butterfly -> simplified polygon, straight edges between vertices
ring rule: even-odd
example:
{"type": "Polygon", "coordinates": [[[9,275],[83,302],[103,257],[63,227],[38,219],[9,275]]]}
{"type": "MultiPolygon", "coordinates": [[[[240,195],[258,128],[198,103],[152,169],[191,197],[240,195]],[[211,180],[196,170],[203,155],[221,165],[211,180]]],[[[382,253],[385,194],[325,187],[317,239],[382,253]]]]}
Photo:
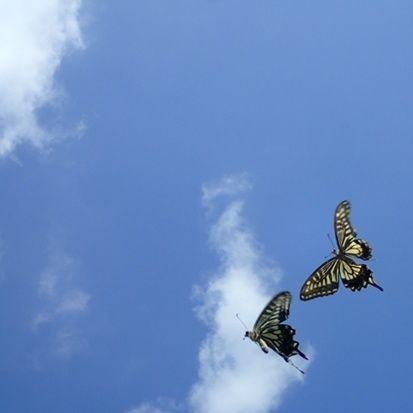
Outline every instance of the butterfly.
{"type": "Polygon", "coordinates": [[[372,271],[364,264],[359,264],[354,261],[351,256],[364,260],[369,260],[372,256],[372,249],[366,241],[357,238],[357,233],[350,223],[350,217],[351,205],[349,201],[343,201],[337,207],[335,213],[335,234],[338,250],[333,250],[334,257],[326,261],[315,270],[305,282],[301,289],[300,296],[301,300],[309,300],[317,297],[330,295],[336,293],[339,287],[340,277],[345,287],[349,288],[353,291],[358,291],[371,285],[383,291],[383,288],[377,284],[374,280],[372,271]]]}
{"type": "Polygon", "coordinates": [[[246,331],[244,336],[249,338],[260,346],[263,352],[268,353],[270,349],[277,353],[287,362],[291,363],[289,357],[297,354],[306,359],[308,359],[306,355],[300,351],[298,342],[294,340],[295,330],[289,325],[280,323],[288,319],[289,314],[289,310],[292,298],[291,292],[285,291],[274,296],[265,307],[257,318],[252,331],[246,331]]]}

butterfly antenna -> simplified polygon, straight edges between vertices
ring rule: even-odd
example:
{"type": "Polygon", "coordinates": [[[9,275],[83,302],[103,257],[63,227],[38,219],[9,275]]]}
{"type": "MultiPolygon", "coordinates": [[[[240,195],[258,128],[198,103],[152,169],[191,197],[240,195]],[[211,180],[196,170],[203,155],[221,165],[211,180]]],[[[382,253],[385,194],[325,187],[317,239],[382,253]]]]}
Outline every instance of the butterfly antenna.
{"type": "Polygon", "coordinates": [[[293,367],[301,373],[304,374],[306,373],[298,367],[289,359],[288,358],[288,363],[293,367]]]}
{"type": "Polygon", "coordinates": [[[324,259],[326,259],[330,257],[331,255],[336,253],[336,248],[332,239],[329,233],[327,233],[327,236],[333,248],[331,253],[327,256],[324,257],[324,259]]]}
{"type": "Polygon", "coordinates": [[[236,314],[236,318],[238,318],[238,319],[245,328],[247,331],[248,329],[248,328],[241,318],[239,316],[237,312],[236,314]]]}
{"type": "Polygon", "coordinates": [[[329,233],[328,232],[327,236],[333,248],[335,248],[334,242],[333,241],[329,233]]]}

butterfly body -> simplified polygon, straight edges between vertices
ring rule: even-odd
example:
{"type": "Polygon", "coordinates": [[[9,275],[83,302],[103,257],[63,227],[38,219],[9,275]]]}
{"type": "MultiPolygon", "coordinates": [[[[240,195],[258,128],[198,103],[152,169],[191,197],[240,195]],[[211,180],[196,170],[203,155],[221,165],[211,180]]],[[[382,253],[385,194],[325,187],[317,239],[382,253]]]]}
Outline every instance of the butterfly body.
{"type": "Polygon", "coordinates": [[[303,286],[300,293],[300,298],[305,301],[318,297],[334,294],[338,290],[340,277],[346,288],[350,288],[353,291],[358,291],[371,285],[381,290],[384,290],[374,281],[372,271],[364,264],[358,264],[352,257],[358,258],[365,261],[372,257],[372,249],[366,240],[357,239],[357,233],[350,223],[350,216],[351,206],[349,201],[343,201],[338,206],[335,213],[335,235],[338,249],[333,250],[334,257],[326,261],[315,270],[306,281],[303,286]]]}
{"type": "Polygon", "coordinates": [[[281,323],[287,319],[289,315],[289,309],[292,298],[291,293],[285,291],[273,297],[260,314],[255,323],[252,331],[246,331],[245,337],[248,337],[259,345],[263,352],[268,353],[270,349],[274,351],[281,356],[284,360],[288,362],[290,357],[297,354],[306,359],[306,355],[299,350],[299,343],[294,338],[295,330],[289,325],[281,323]]]}
{"type": "Polygon", "coordinates": [[[264,339],[260,338],[258,334],[254,331],[248,331],[245,333],[245,337],[249,337],[250,339],[258,344],[264,353],[268,353],[269,352],[269,348],[264,339]]]}

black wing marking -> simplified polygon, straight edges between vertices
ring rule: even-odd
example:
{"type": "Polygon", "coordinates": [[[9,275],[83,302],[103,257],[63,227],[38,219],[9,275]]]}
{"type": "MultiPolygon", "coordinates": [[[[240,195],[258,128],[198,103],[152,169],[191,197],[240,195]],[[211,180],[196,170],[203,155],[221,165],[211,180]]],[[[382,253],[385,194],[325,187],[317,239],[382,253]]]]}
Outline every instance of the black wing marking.
{"type": "Polygon", "coordinates": [[[349,201],[343,201],[337,206],[335,214],[335,233],[336,239],[340,252],[345,255],[352,255],[364,260],[369,260],[372,256],[372,249],[366,241],[357,238],[357,233],[350,223],[350,219],[351,205],[349,201]]]}
{"type": "Polygon", "coordinates": [[[291,293],[287,291],[284,291],[274,296],[264,308],[261,313],[258,317],[254,325],[254,330],[259,330],[263,328],[268,325],[276,325],[288,319],[289,314],[289,310],[292,298],[291,293]]]}
{"type": "Polygon", "coordinates": [[[317,297],[330,295],[336,293],[339,287],[340,267],[340,258],[334,257],[325,262],[318,267],[308,278],[301,289],[300,294],[300,299],[304,301],[312,299],[317,297]]]}

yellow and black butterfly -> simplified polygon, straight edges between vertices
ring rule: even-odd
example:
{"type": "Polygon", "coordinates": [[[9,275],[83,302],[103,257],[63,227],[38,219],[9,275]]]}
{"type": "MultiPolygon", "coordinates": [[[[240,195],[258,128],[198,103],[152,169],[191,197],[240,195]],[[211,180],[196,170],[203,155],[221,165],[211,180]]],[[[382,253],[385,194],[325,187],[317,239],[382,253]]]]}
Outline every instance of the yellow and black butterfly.
{"type": "Polygon", "coordinates": [[[338,247],[338,251],[333,249],[334,257],[326,261],[314,271],[306,281],[301,289],[300,296],[301,300],[309,300],[317,297],[331,295],[338,291],[340,277],[345,287],[349,288],[353,291],[358,291],[371,285],[383,291],[382,287],[375,283],[372,271],[364,264],[357,264],[350,256],[356,257],[365,260],[369,260],[372,256],[372,249],[366,241],[357,238],[357,233],[350,223],[350,216],[351,206],[349,201],[343,201],[337,206],[335,214],[335,235],[338,247]]]}
{"type": "Polygon", "coordinates": [[[299,343],[294,340],[295,331],[290,325],[284,324],[280,324],[288,318],[289,314],[289,310],[292,298],[291,293],[287,291],[278,294],[272,298],[262,311],[255,323],[252,331],[246,331],[245,336],[249,338],[260,346],[262,350],[266,353],[271,349],[282,357],[286,362],[290,362],[289,357],[298,354],[303,358],[308,359],[306,355],[299,350],[299,343]]]}

